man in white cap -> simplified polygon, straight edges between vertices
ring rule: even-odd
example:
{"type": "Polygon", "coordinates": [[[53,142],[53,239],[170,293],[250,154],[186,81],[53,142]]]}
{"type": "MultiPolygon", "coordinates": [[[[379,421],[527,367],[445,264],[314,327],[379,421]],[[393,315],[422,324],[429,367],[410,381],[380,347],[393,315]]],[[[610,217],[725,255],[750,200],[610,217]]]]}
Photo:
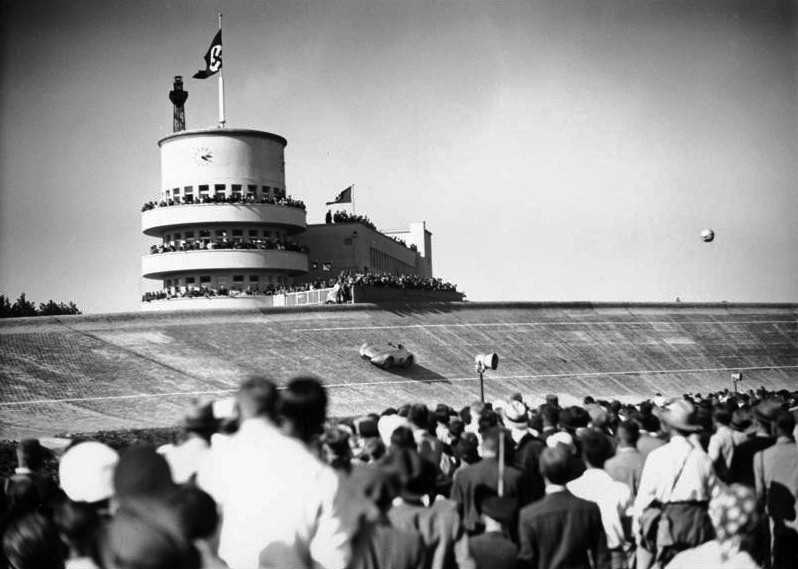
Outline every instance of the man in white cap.
{"type": "Polygon", "coordinates": [[[685,399],[674,401],[659,412],[662,424],[670,433],[670,441],[649,454],[644,466],[633,510],[635,528],[639,530],[638,543],[646,545],[638,548],[638,566],[645,569],[655,560],[665,566],[676,553],[699,545],[713,539],[714,531],[707,510],[709,501],[719,490],[719,483],[710,458],[701,446],[696,434],[701,428],[697,419],[694,405],[685,399]],[[655,500],[662,505],[662,515],[658,523],[650,525],[644,522],[650,517],[645,515],[641,526],[641,515],[655,500]]]}
{"type": "Polygon", "coordinates": [[[88,441],[79,443],[68,449],[62,457],[59,464],[59,476],[60,484],[69,499],[75,502],[83,502],[89,504],[100,514],[107,513],[109,501],[114,494],[113,477],[119,458],[118,453],[106,445],[95,441],[88,441]]]}

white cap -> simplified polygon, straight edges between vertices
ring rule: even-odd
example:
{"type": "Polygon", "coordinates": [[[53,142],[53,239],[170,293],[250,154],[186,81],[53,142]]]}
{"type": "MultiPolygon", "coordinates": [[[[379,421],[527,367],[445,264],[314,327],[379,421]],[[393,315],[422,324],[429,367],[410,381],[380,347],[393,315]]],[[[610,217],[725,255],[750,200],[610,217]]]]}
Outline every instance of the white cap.
{"type": "Polygon", "coordinates": [[[113,487],[113,474],[119,459],[118,453],[106,445],[98,442],[88,441],[76,445],[66,451],[59,464],[59,471],[60,485],[70,499],[76,502],[96,502],[110,498],[114,494],[113,487]]]}

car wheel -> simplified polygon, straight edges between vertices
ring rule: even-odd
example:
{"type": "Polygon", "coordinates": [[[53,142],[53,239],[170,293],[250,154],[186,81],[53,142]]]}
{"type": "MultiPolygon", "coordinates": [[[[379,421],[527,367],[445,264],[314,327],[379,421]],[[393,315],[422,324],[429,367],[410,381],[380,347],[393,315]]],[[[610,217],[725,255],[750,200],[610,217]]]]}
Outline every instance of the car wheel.
{"type": "Polygon", "coordinates": [[[382,368],[384,369],[388,369],[392,367],[393,365],[393,357],[387,357],[382,364],[382,368]]]}
{"type": "Polygon", "coordinates": [[[406,359],[403,365],[405,369],[409,368],[414,362],[414,357],[413,355],[409,355],[406,359]]]}

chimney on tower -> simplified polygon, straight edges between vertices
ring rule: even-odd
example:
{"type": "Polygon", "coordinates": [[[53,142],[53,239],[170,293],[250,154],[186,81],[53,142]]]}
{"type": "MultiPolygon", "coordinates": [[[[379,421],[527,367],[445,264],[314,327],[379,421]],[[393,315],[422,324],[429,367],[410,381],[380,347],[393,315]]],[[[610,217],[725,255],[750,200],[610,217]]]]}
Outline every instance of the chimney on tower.
{"type": "Polygon", "coordinates": [[[183,83],[182,76],[175,76],[173,86],[173,90],[169,92],[169,100],[174,104],[173,115],[173,132],[179,132],[186,129],[185,112],[184,106],[188,96],[188,92],[183,90],[183,83]]]}

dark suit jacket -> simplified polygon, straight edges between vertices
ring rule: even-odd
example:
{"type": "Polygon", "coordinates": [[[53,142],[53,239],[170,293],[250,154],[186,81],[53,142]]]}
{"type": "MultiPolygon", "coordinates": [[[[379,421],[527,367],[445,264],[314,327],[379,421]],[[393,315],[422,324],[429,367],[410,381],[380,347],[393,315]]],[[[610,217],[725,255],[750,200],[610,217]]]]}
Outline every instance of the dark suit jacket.
{"type": "MultiPolygon", "coordinates": [[[[476,504],[477,493],[480,487],[487,488],[495,492],[498,490],[498,460],[489,458],[459,470],[455,473],[451,493],[451,499],[457,502],[466,531],[472,532],[478,527],[481,521],[481,517],[476,504]]],[[[530,484],[525,480],[521,471],[511,465],[507,465],[504,474],[504,495],[518,498],[520,507],[529,502],[530,484]]]]}
{"type": "Polygon", "coordinates": [[[517,555],[517,549],[514,543],[505,534],[498,532],[485,533],[469,538],[469,551],[476,564],[476,569],[517,569],[520,567],[517,555]]]}
{"type": "Polygon", "coordinates": [[[565,490],[547,495],[543,499],[524,508],[520,513],[519,526],[520,551],[518,556],[524,567],[546,569],[567,569],[610,568],[610,559],[599,509],[595,503],[575,497],[569,491],[565,490]]]}
{"type": "Polygon", "coordinates": [[[400,529],[392,526],[387,519],[381,519],[375,523],[366,525],[353,541],[353,558],[347,569],[424,569],[426,565],[425,549],[423,541],[419,533],[408,528],[400,529]]]}

